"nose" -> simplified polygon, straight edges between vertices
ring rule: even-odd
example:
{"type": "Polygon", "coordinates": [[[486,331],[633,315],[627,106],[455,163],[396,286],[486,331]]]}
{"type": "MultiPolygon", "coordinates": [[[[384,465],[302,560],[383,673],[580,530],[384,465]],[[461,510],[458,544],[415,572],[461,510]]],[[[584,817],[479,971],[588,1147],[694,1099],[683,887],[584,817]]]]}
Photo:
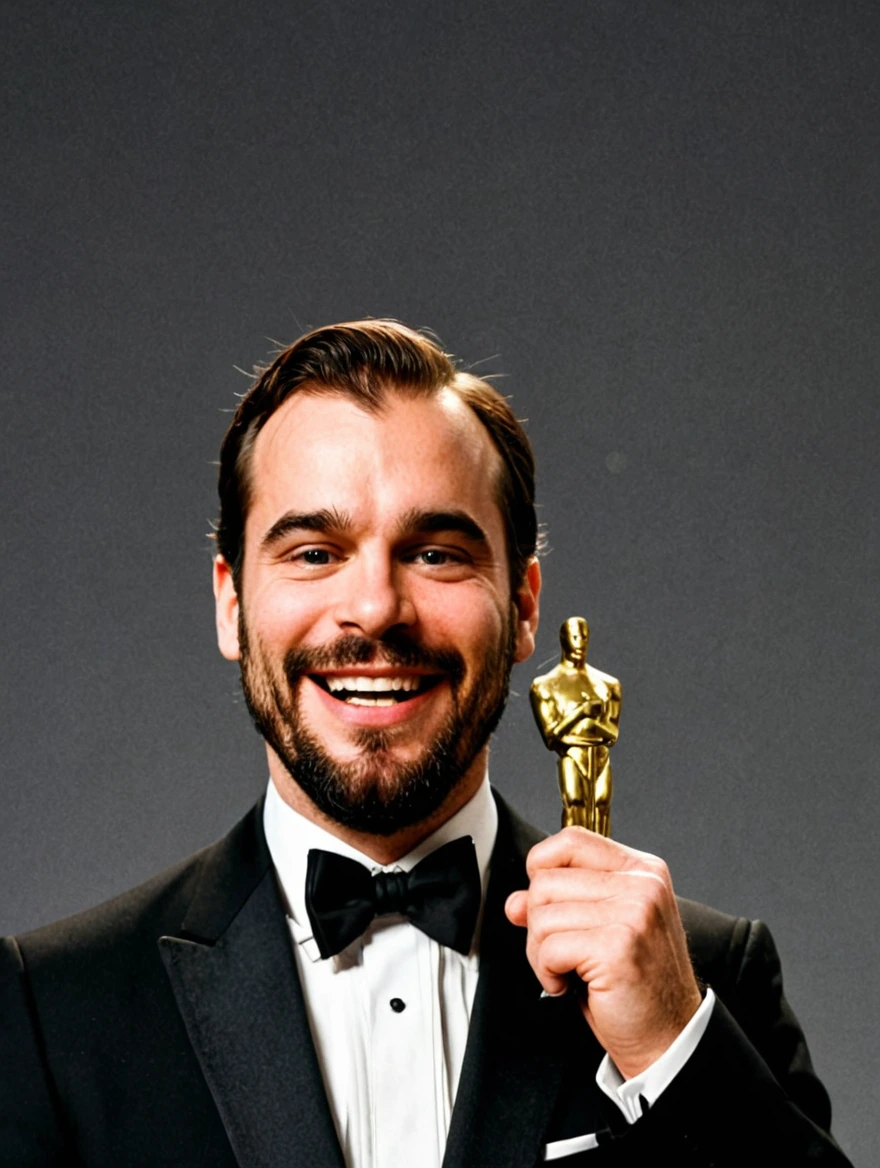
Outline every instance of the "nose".
{"type": "Polygon", "coordinates": [[[335,621],[343,632],[358,633],[371,639],[379,639],[394,627],[409,627],[415,624],[416,618],[415,606],[407,589],[405,569],[390,555],[380,548],[362,549],[338,578],[341,590],[335,608],[335,621]]]}

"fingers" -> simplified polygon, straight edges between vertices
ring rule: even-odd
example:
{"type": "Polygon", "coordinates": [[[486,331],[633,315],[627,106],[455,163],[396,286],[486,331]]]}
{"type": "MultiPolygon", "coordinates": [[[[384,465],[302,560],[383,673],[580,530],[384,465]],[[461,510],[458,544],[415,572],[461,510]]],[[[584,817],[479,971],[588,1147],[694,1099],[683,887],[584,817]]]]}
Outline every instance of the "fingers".
{"type": "Polygon", "coordinates": [[[612,900],[621,897],[643,897],[663,908],[675,903],[671,879],[664,862],[655,856],[626,847],[581,828],[567,828],[533,847],[526,861],[530,879],[529,889],[512,894],[506,905],[506,912],[512,923],[521,926],[529,925],[529,913],[543,905],[563,902],[612,900]]]}
{"type": "Polygon", "coordinates": [[[638,979],[637,967],[631,960],[633,935],[631,930],[619,923],[610,923],[597,928],[548,933],[541,941],[530,933],[528,955],[531,965],[543,987],[550,993],[560,992],[549,986],[568,985],[568,974],[574,974],[596,994],[614,986],[619,989],[623,983],[635,984],[638,979]],[[613,977],[608,976],[609,971],[613,971],[613,977]]]}
{"type": "MultiPolygon", "coordinates": [[[[659,907],[641,898],[634,897],[592,902],[588,901],[559,902],[531,908],[528,914],[530,941],[540,948],[549,937],[574,932],[582,937],[588,932],[615,926],[631,934],[631,944],[641,937],[650,937],[664,927],[664,916],[659,907]]],[[[595,939],[588,942],[594,946],[595,939]]]]}
{"type": "Polygon", "coordinates": [[[536,867],[555,866],[593,866],[601,868],[624,869],[633,865],[658,861],[657,857],[598,834],[582,827],[567,827],[541,841],[532,848],[529,859],[536,867]]]}
{"type": "MultiPolygon", "coordinates": [[[[530,930],[526,946],[527,956],[544,990],[553,996],[565,993],[569,987],[567,975],[568,970],[560,968],[555,974],[549,967],[543,966],[539,968],[536,962],[536,947],[530,930]]],[[[526,927],[529,921],[528,906],[528,892],[518,891],[509,896],[505,906],[505,913],[514,925],[526,927]]]]}
{"type": "Polygon", "coordinates": [[[639,851],[580,827],[568,827],[541,841],[530,850],[527,860],[527,868],[530,878],[538,869],[571,867],[590,868],[609,871],[623,871],[641,868],[647,870],[666,870],[663,861],[649,853],[639,851]]]}
{"type": "Polygon", "coordinates": [[[581,1010],[597,1038],[626,1078],[641,1072],[666,1050],[699,1006],[700,998],[668,870],[663,860],[580,828],[568,828],[534,846],[528,857],[529,888],[510,895],[505,909],[512,924],[527,928],[526,955],[537,978],[547,994],[558,995],[573,986],[579,987],[581,1010]]]}
{"type": "Polygon", "coordinates": [[[538,869],[531,880],[528,892],[529,907],[533,908],[546,904],[575,900],[594,901],[603,901],[626,897],[637,897],[656,898],[666,902],[671,894],[671,890],[660,874],[655,871],[635,869],[623,872],[617,871],[604,871],[576,868],[538,869]]]}
{"type": "Polygon", "coordinates": [[[674,932],[678,914],[665,911],[662,897],[638,895],[637,891],[626,895],[588,899],[547,900],[539,904],[532,900],[531,892],[520,891],[508,898],[506,913],[513,924],[528,928],[526,951],[528,960],[547,993],[561,993],[567,986],[567,974],[574,972],[583,981],[600,990],[612,979],[634,981],[657,956],[658,945],[665,951],[664,961],[668,963],[676,948],[674,932]]]}
{"type": "Polygon", "coordinates": [[[530,879],[540,868],[589,867],[605,870],[623,870],[634,850],[581,827],[566,827],[532,847],[527,857],[527,869],[530,879]]]}
{"type": "Polygon", "coordinates": [[[538,979],[548,992],[556,992],[559,981],[572,972],[595,993],[649,985],[658,976],[661,983],[691,979],[690,960],[680,930],[677,915],[664,913],[654,902],[640,898],[618,898],[606,901],[551,904],[532,909],[528,913],[527,957],[538,979]]]}
{"type": "Polygon", "coordinates": [[[581,828],[568,828],[534,846],[528,857],[529,888],[510,895],[505,913],[514,925],[528,928],[527,956],[545,991],[559,993],[567,986],[567,975],[573,972],[596,991],[606,985],[632,983],[653,967],[670,970],[688,961],[670,875],[662,859],[604,838],[581,828]]]}

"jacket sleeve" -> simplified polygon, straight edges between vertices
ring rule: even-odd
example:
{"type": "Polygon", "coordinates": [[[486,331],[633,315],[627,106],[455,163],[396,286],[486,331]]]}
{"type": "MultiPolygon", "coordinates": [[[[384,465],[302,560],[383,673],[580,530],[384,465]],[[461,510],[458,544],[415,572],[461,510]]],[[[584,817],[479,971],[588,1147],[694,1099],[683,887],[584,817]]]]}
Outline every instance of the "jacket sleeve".
{"type": "Polygon", "coordinates": [[[19,1168],[46,1168],[51,1165],[71,1162],[66,1151],[53,1088],[46,1067],[40,1040],[36,1029],[24,965],[18,946],[13,938],[0,938],[0,1162],[19,1168]]]}
{"type": "Polygon", "coordinates": [[[698,1168],[730,1168],[748,1165],[852,1167],[829,1133],[830,1107],[827,1094],[813,1071],[803,1033],[783,994],[780,964],[770,932],[761,922],[737,921],[728,950],[724,984],[714,985],[718,998],[705,1034],[687,1064],[644,1117],[618,1137],[623,1163],[637,1163],[660,1148],[667,1149],[671,1162],[698,1168]]]}

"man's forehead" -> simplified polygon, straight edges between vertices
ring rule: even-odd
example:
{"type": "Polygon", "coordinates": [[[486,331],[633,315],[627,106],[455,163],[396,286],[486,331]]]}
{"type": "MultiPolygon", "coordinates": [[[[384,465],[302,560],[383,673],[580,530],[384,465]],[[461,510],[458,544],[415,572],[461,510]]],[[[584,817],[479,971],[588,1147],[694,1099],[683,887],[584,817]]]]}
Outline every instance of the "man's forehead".
{"type": "Polygon", "coordinates": [[[262,500],[272,506],[270,498],[296,480],[299,488],[327,483],[327,472],[334,468],[341,478],[351,473],[353,466],[380,474],[404,465],[418,477],[412,484],[452,498],[463,492],[495,502],[497,481],[502,469],[501,458],[487,431],[469,406],[452,390],[444,389],[431,396],[411,396],[389,389],[375,410],[340,392],[302,390],[275,411],[256,438],[252,452],[249,480],[252,509],[262,500]],[[303,481],[304,472],[312,473],[303,481]]]}

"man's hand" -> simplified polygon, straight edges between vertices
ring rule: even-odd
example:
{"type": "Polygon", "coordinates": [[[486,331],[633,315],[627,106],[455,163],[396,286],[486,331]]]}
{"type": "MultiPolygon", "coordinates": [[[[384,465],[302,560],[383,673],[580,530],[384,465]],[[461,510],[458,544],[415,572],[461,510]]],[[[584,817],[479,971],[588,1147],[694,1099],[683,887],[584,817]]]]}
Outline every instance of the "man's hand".
{"type": "Polygon", "coordinates": [[[527,957],[545,992],[555,996],[569,988],[571,974],[578,976],[582,1010],[595,1035],[625,1079],[641,1073],[668,1048],[699,1007],[702,997],[693,971],[668,869],[663,861],[579,827],[569,827],[531,848],[527,861],[530,889],[513,893],[506,902],[506,914],[514,924],[528,928],[527,957]]]}

